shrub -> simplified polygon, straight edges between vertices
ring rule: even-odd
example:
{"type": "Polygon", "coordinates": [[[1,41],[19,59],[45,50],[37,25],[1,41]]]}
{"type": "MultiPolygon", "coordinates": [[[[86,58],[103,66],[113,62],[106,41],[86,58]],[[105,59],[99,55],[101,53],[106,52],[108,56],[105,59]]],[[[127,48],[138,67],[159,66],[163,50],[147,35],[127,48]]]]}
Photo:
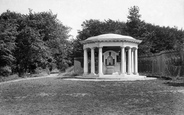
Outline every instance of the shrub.
{"type": "Polygon", "coordinates": [[[12,73],[12,70],[10,66],[3,66],[5,67],[0,67],[0,75],[4,76],[8,76],[9,75],[12,73]]]}

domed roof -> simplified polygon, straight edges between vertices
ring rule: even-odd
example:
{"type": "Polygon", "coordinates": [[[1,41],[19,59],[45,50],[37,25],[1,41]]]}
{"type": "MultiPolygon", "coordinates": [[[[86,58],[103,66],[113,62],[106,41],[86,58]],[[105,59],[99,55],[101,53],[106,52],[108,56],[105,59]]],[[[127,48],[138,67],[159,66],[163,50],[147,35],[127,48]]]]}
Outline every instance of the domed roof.
{"type": "Polygon", "coordinates": [[[133,37],[124,35],[116,34],[108,33],[110,34],[103,34],[96,36],[90,37],[83,41],[81,42],[84,44],[88,43],[101,42],[129,42],[140,43],[141,41],[142,40],[137,40],[134,38],[133,37]]]}

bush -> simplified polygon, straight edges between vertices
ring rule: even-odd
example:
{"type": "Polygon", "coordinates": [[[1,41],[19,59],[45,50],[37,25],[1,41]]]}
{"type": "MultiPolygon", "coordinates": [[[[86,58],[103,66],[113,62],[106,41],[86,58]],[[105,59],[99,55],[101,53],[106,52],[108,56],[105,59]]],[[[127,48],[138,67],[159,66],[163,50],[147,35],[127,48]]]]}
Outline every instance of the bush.
{"type": "Polygon", "coordinates": [[[11,74],[12,72],[12,70],[10,66],[6,66],[4,67],[0,67],[0,75],[3,76],[7,76],[11,74]]]}
{"type": "Polygon", "coordinates": [[[70,66],[68,64],[64,62],[61,62],[57,64],[57,68],[61,71],[59,72],[65,72],[65,70],[70,66]]]}

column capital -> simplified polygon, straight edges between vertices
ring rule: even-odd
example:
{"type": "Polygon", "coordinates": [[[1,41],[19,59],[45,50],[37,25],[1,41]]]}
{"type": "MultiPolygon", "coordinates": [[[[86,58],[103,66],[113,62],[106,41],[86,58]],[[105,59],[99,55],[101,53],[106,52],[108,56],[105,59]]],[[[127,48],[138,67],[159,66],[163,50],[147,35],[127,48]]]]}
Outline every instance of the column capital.
{"type": "Polygon", "coordinates": [[[83,50],[87,50],[87,48],[83,47],[83,50]]]}
{"type": "Polygon", "coordinates": [[[125,48],[125,46],[120,46],[121,48],[125,48]]]}
{"type": "Polygon", "coordinates": [[[135,48],[130,49],[133,51],[135,51],[135,48]]]}
{"type": "Polygon", "coordinates": [[[133,50],[134,48],[134,50],[139,48],[135,47],[132,47],[133,50]]]}
{"type": "Polygon", "coordinates": [[[90,47],[90,49],[95,49],[95,47],[90,47]]]}
{"type": "Polygon", "coordinates": [[[132,47],[128,46],[129,47],[125,47],[128,49],[132,49],[132,47]]]}

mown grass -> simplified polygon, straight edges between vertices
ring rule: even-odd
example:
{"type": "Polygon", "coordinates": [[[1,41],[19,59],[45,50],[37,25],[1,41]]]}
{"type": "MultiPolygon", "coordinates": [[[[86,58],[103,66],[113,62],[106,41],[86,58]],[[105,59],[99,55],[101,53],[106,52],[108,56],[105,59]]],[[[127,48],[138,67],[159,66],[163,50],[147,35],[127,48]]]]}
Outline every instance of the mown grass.
{"type": "Polygon", "coordinates": [[[95,81],[74,81],[66,80],[59,78],[43,78],[45,79],[40,79],[23,81],[11,83],[3,84],[0,85],[0,115],[8,115],[6,114],[14,115],[20,114],[27,115],[84,115],[131,115],[151,115],[155,114],[160,115],[162,114],[167,115],[177,115],[184,114],[184,90],[182,85],[179,87],[172,86],[172,84],[167,84],[173,81],[160,80],[140,81],[95,81]]]}
{"type": "MultiPolygon", "coordinates": [[[[20,78],[20,76],[17,75],[19,74],[15,74],[7,76],[0,76],[0,82],[10,81],[18,79],[27,78],[39,77],[46,76],[50,74],[60,73],[59,72],[59,70],[55,69],[50,72],[49,71],[45,69],[46,70],[41,70],[38,72],[37,70],[37,72],[33,74],[32,72],[32,74],[28,73],[23,74],[20,78]]],[[[61,72],[60,74],[62,74],[61,72]]]]}
{"type": "Polygon", "coordinates": [[[0,82],[11,81],[11,80],[20,79],[20,77],[16,74],[12,75],[6,76],[0,76],[0,82]]]}

